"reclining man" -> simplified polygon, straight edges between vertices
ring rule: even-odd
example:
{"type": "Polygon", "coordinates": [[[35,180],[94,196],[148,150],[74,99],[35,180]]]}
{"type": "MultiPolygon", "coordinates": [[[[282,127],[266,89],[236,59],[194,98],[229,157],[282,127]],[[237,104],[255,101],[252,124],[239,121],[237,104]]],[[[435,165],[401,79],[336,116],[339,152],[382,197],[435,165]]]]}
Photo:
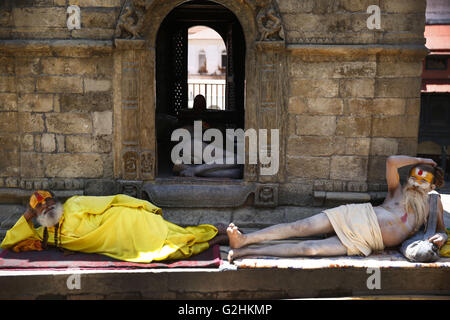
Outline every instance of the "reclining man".
{"type": "Polygon", "coordinates": [[[201,225],[183,228],[163,219],[161,209],[153,205],[149,202],[121,194],[113,196],[96,197],[92,196],[74,196],[68,199],[63,205],[57,201],[51,192],[41,190],[33,193],[30,199],[28,208],[13,227],[8,231],[5,238],[1,244],[1,248],[10,248],[15,251],[41,250],[46,249],[48,244],[67,250],[102,254],[116,259],[134,262],[146,262],[187,258],[203,251],[213,245],[227,241],[226,226],[201,225]],[[34,216],[41,227],[35,229],[31,220],[34,216]]]}
{"type": "MultiPolygon", "coordinates": [[[[204,159],[196,159],[196,152],[193,150],[196,144],[195,140],[194,125],[187,125],[183,128],[190,132],[191,138],[190,140],[180,142],[185,150],[191,149],[191,155],[190,162],[193,164],[175,163],[172,171],[179,176],[189,177],[193,177],[228,178],[238,179],[243,177],[243,165],[237,164],[237,155],[233,152],[231,152],[216,145],[216,149],[222,149],[221,152],[223,156],[223,164],[210,163],[194,164],[192,163],[197,163],[196,160],[202,162],[204,159]],[[227,163],[231,161],[231,165],[227,163]]],[[[207,103],[205,97],[202,95],[197,95],[194,99],[193,108],[194,112],[200,115],[207,110],[207,103]]],[[[196,120],[202,122],[202,130],[210,129],[210,125],[200,118],[196,120]]],[[[197,141],[197,142],[201,147],[202,154],[208,145],[201,140],[197,141]]],[[[201,136],[203,137],[203,131],[201,136]]]]}
{"type": "MultiPolygon", "coordinates": [[[[443,172],[433,160],[406,156],[392,156],[387,159],[386,166],[386,176],[388,188],[388,193],[386,199],[380,206],[374,207],[369,203],[343,205],[295,222],[276,225],[248,234],[242,234],[234,224],[230,224],[227,230],[231,249],[227,257],[230,262],[237,258],[248,255],[260,255],[286,257],[307,256],[370,255],[372,251],[380,251],[387,247],[397,246],[416,232],[426,223],[429,214],[428,193],[436,188],[443,186],[443,172]],[[245,246],[263,241],[284,239],[292,237],[304,237],[334,232],[334,236],[321,240],[308,240],[293,244],[284,244],[258,247],[254,248],[245,246]],[[405,187],[401,186],[399,178],[398,169],[409,165],[413,165],[405,187]]],[[[443,207],[439,198],[438,205],[438,217],[435,235],[428,239],[439,248],[444,245],[447,240],[443,218],[443,207]]]]}

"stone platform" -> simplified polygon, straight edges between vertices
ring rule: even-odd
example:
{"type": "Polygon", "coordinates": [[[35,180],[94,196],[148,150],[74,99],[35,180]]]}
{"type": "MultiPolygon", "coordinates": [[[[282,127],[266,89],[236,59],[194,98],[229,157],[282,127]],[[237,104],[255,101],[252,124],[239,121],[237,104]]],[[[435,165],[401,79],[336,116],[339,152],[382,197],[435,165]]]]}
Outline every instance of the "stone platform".
{"type": "Polygon", "coordinates": [[[30,271],[0,271],[0,299],[236,299],[295,299],[304,298],[377,297],[390,296],[402,298],[406,297],[423,296],[439,298],[450,298],[449,274],[450,270],[450,258],[431,264],[416,264],[369,256],[365,258],[350,259],[346,258],[322,259],[285,259],[276,263],[274,259],[259,259],[259,265],[255,264],[255,259],[244,259],[237,262],[238,266],[225,263],[219,268],[189,269],[103,270],[30,271]],[[375,272],[379,272],[379,283],[372,281],[375,272]]]}
{"type": "MultiPolygon", "coordinates": [[[[220,268],[122,270],[77,270],[55,271],[14,271],[0,270],[0,299],[186,299],[278,299],[359,297],[363,296],[378,297],[410,298],[417,297],[446,298],[450,297],[450,258],[441,259],[438,263],[424,264],[409,263],[394,253],[386,251],[384,255],[351,258],[347,257],[334,258],[256,259],[249,257],[237,260],[233,265],[225,261],[220,268]],[[369,278],[379,271],[380,278],[379,288],[368,289],[369,278]],[[74,278],[74,274],[79,275],[80,288],[69,289],[67,283],[74,278]]],[[[259,222],[276,223],[268,210],[261,213],[259,221],[247,219],[253,215],[243,209],[225,213],[215,220],[227,220],[257,223],[259,222]]],[[[277,208],[276,212],[280,213],[286,220],[291,220],[299,214],[301,208],[277,208]]],[[[450,227],[450,194],[441,194],[445,211],[444,218],[446,226],[450,227]]],[[[192,222],[196,224],[203,220],[210,221],[215,214],[210,210],[205,210],[192,222]]],[[[183,210],[179,211],[174,209],[166,211],[166,219],[171,221],[185,215],[183,210]]],[[[12,216],[21,214],[21,208],[12,205],[5,208],[12,216]]],[[[2,223],[3,228],[15,221],[11,216],[2,223]]],[[[314,214],[317,208],[311,208],[301,213],[305,215],[314,214]]],[[[227,247],[221,247],[222,258],[226,260],[227,247]]]]}

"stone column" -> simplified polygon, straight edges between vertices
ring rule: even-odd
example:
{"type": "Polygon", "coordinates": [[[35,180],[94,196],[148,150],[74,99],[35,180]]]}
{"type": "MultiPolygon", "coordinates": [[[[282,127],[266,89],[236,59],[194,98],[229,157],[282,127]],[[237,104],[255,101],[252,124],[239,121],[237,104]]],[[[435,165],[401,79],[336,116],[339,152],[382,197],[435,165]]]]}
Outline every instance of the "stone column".
{"type": "Polygon", "coordinates": [[[284,182],[285,178],[285,140],[287,115],[285,111],[285,100],[287,87],[286,82],[286,64],[285,45],[284,41],[260,41],[256,43],[256,66],[257,72],[256,77],[256,106],[248,119],[247,129],[252,128],[258,130],[258,165],[246,165],[246,177],[248,181],[253,181],[258,182],[255,191],[255,206],[264,207],[274,207],[278,205],[278,188],[279,184],[284,182]],[[273,174],[262,174],[263,169],[275,168],[273,161],[278,159],[278,170],[273,172],[273,174]],[[262,164],[260,156],[262,150],[272,161],[268,164],[262,164]],[[276,129],[278,132],[278,145],[274,139],[276,137],[272,135],[271,129],[276,129]],[[262,139],[260,128],[267,130],[267,140],[262,139]],[[272,141],[275,143],[272,147],[272,141]]]}
{"type": "MultiPolygon", "coordinates": [[[[278,152],[278,171],[272,175],[261,175],[261,168],[270,166],[259,163],[258,178],[259,182],[267,183],[284,182],[284,169],[285,147],[284,142],[286,123],[285,101],[284,100],[286,89],[286,59],[284,51],[285,45],[284,41],[262,41],[257,43],[257,68],[258,72],[257,79],[258,84],[257,103],[257,125],[258,129],[267,129],[267,143],[264,145],[259,144],[259,148],[265,149],[268,156],[273,156],[274,152],[278,152]],[[277,129],[279,132],[279,146],[278,150],[271,150],[271,144],[273,137],[271,135],[271,129],[277,129]]],[[[257,139],[261,139],[260,133],[257,139]]]]}
{"type": "Polygon", "coordinates": [[[144,40],[130,40],[116,39],[114,90],[115,136],[115,176],[125,180],[153,180],[155,176],[155,126],[153,78],[152,57],[155,53],[146,49],[144,40]]]}

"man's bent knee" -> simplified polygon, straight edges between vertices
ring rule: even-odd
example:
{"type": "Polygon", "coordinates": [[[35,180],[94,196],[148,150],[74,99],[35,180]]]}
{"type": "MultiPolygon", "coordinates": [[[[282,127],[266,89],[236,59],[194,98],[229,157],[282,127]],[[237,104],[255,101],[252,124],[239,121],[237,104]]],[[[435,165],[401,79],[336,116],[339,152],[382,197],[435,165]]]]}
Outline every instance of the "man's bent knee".
{"type": "Polygon", "coordinates": [[[302,255],[307,256],[316,256],[320,254],[320,248],[316,244],[311,241],[305,241],[300,244],[302,255]]]}

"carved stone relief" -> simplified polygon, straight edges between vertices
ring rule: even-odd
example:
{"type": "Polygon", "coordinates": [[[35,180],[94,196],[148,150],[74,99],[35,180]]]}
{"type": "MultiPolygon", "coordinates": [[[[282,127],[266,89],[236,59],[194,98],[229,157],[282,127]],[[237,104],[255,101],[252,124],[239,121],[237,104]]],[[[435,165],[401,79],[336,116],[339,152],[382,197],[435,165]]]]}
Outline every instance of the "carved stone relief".
{"type": "Polygon", "coordinates": [[[152,177],[154,168],[154,159],[153,152],[149,151],[146,151],[141,153],[141,157],[140,161],[141,167],[141,174],[144,179],[151,177],[152,177]]]}
{"type": "Polygon", "coordinates": [[[123,160],[122,158],[123,164],[123,172],[124,178],[129,179],[136,179],[137,177],[138,163],[138,159],[137,152],[133,151],[125,151],[123,154],[123,160]]]}
{"type": "Polygon", "coordinates": [[[143,37],[140,33],[144,27],[144,23],[145,13],[148,9],[151,3],[151,0],[127,0],[124,4],[116,27],[115,34],[116,38],[136,39],[140,39],[143,37]]]}
{"type": "Polygon", "coordinates": [[[153,146],[154,148],[155,134],[152,130],[153,126],[146,125],[143,121],[154,121],[153,117],[148,116],[149,111],[146,106],[150,103],[146,100],[146,94],[142,91],[149,88],[148,77],[149,72],[145,70],[148,66],[148,51],[142,49],[142,44],[143,40],[116,40],[116,58],[121,61],[115,65],[121,70],[118,72],[120,79],[116,82],[120,87],[115,98],[117,115],[121,122],[116,127],[116,141],[120,146],[117,151],[121,156],[118,158],[120,171],[116,173],[119,178],[133,180],[152,180],[154,177],[155,160],[153,146]]]}
{"type": "MultiPolygon", "coordinates": [[[[279,41],[285,39],[281,16],[276,3],[272,0],[246,0],[245,2],[252,7],[255,8],[255,19],[259,33],[259,41],[279,41]]],[[[144,21],[146,13],[149,9],[153,2],[153,0],[126,0],[122,8],[116,27],[115,34],[115,38],[126,39],[142,39],[142,32],[145,27],[144,21]]]]}
{"type": "Polygon", "coordinates": [[[281,17],[278,11],[274,2],[269,0],[257,0],[257,5],[261,6],[256,16],[257,27],[260,34],[259,41],[279,41],[285,39],[282,23],[281,17]]]}
{"type": "MultiPolygon", "coordinates": [[[[263,182],[280,182],[284,180],[283,173],[284,146],[283,141],[285,123],[284,119],[286,115],[285,109],[285,103],[283,100],[283,93],[286,88],[282,75],[285,74],[283,67],[285,63],[283,62],[284,54],[282,50],[284,47],[284,42],[280,41],[264,41],[257,44],[258,52],[257,62],[258,68],[258,80],[259,86],[258,105],[258,124],[260,129],[267,129],[267,140],[265,145],[260,145],[260,148],[264,149],[268,157],[272,156],[274,152],[278,152],[279,166],[278,174],[272,175],[260,175],[258,181],[263,182]],[[272,146],[272,140],[271,129],[277,129],[279,132],[279,145],[278,150],[271,150],[272,146]]],[[[258,169],[265,168],[262,163],[258,169]]]]}
{"type": "Polygon", "coordinates": [[[138,181],[128,181],[120,180],[119,182],[118,180],[120,187],[120,193],[131,196],[137,198],[141,198],[142,196],[142,182],[138,181]]]}
{"type": "Polygon", "coordinates": [[[276,207],[278,204],[278,185],[274,184],[261,184],[256,186],[255,195],[255,200],[254,202],[255,206],[264,207],[276,207]]]}

